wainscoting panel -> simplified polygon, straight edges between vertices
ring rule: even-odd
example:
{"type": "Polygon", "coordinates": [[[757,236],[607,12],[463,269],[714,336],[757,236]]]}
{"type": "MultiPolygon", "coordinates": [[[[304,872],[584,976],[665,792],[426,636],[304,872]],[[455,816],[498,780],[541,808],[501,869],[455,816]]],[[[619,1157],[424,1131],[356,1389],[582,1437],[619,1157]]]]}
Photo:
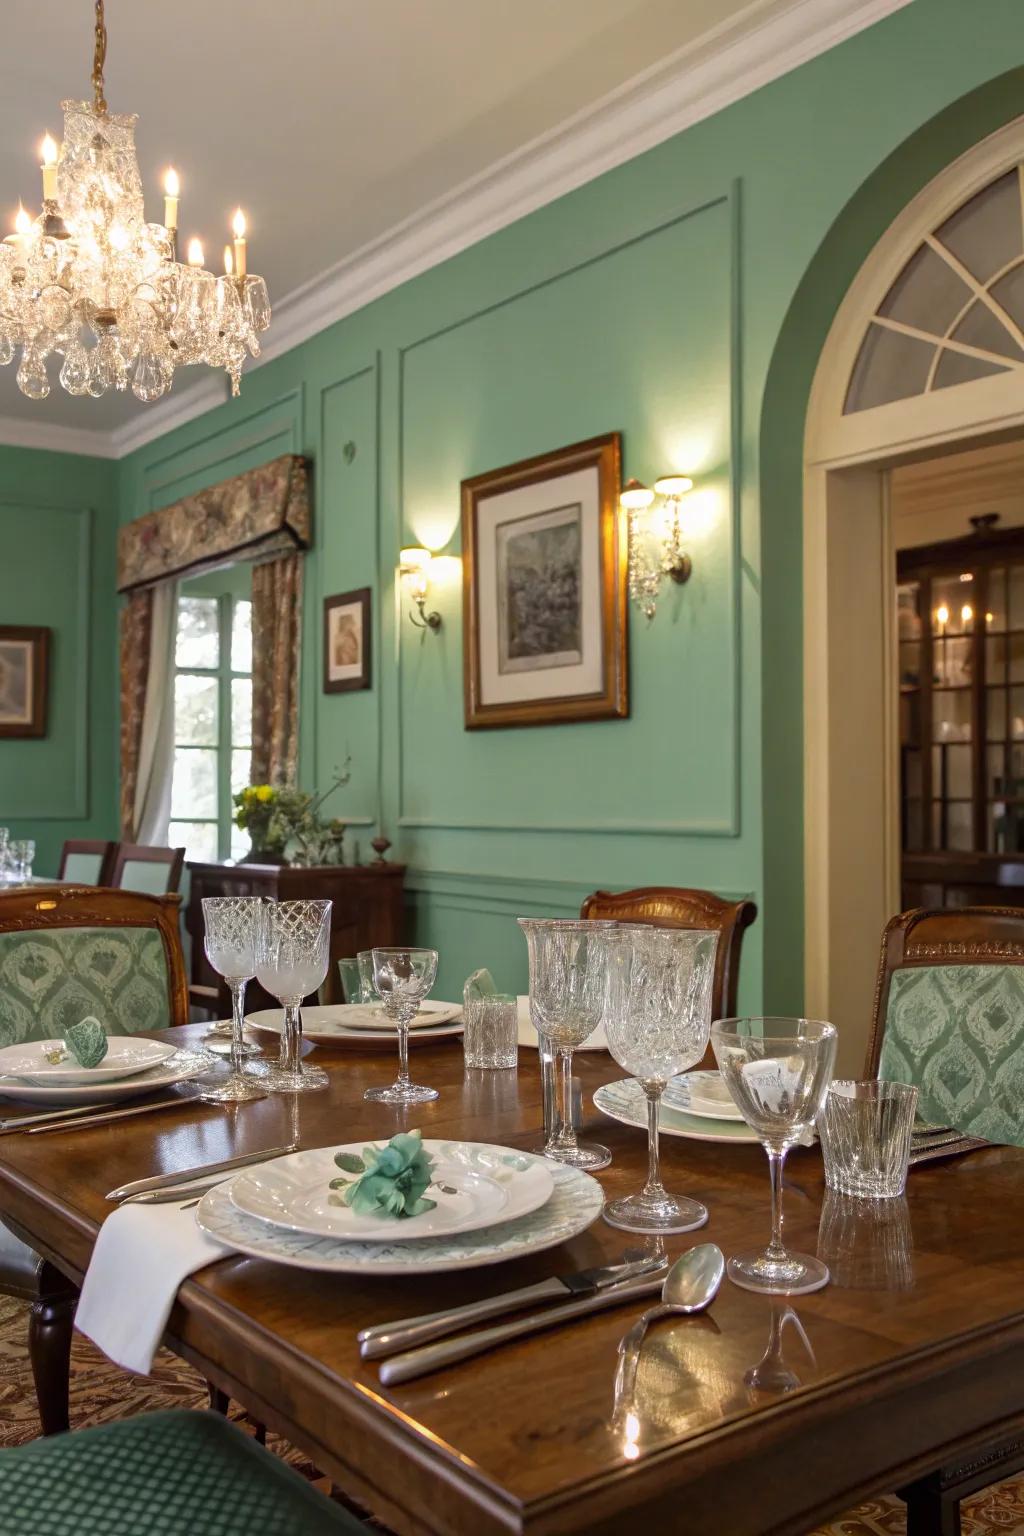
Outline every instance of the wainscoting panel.
{"type": "Polygon", "coordinates": [[[154,510],[230,477],[243,473],[285,453],[302,452],[303,390],[299,387],[242,417],[230,415],[218,426],[189,446],[153,459],[146,467],[143,480],[146,504],[142,511],[154,510]]]}

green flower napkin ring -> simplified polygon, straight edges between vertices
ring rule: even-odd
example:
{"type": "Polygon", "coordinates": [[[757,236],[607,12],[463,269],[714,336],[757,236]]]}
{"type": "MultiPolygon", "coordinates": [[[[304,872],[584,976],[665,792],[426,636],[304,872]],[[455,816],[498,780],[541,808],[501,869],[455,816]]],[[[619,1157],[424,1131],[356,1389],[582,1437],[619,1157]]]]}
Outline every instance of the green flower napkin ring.
{"type": "Polygon", "coordinates": [[[331,1196],[333,1203],[346,1205],[359,1215],[375,1215],[385,1219],[417,1216],[435,1208],[437,1202],[423,1197],[433,1179],[434,1159],[422,1148],[422,1132],[415,1130],[395,1135],[385,1147],[366,1146],[361,1156],[345,1153],[335,1154],[335,1163],[346,1172],[360,1175],[353,1180],[338,1178],[330,1181],[330,1188],[344,1190],[340,1197],[331,1196]]]}
{"type": "Polygon", "coordinates": [[[85,1068],[93,1068],[101,1063],[108,1051],[108,1039],[103,1026],[95,1016],[87,1016],[77,1023],[66,1028],[63,1034],[64,1043],[79,1065],[85,1068]]]}

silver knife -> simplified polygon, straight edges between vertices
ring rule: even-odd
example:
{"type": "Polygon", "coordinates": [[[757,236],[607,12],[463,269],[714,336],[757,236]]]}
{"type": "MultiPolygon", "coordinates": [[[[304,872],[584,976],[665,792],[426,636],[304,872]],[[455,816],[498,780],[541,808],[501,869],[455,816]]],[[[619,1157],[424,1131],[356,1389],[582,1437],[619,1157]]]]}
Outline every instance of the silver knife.
{"type": "Polygon", "coordinates": [[[200,1182],[194,1182],[156,1190],[144,1191],[134,1195],[130,1195],[120,1202],[119,1209],[130,1204],[153,1205],[168,1203],[178,1203],[192,1199],[195,1203],[210,1190],[216,1188],[228,1174],[222,1173],[200,1182]]]}
{"type": "Polygon", "coordinates": [[[193,1167],[175,1172],[152,1176],[124,1184],[108,1192],[105,1198],[111,1201],[119,1201],[140,1193],[197,1182],[209,1176],[289,1154],[297,1150],[298,1142],[294,1141],[288,1145],[238,1156],[210,1164],[193,1167]]]}
{"type": "Polygon", "coordinates": [[[912,1151],[909,1160],[909,1168],[914,1168],[926,1163],[955,1157],[978,1150],[992,1147],[993,1143],[984,1138],[965,1136],[960,1136],[955,1139],[943,1141],[938,1145],[927,1145],[912,1151]]]}
{"type": "Polygon", "coordinates": [[[662,1283],[659,1277],[610,1287],[561,1306],[530,1314],[523,1318],[456,1338],[410,1350],[383,1361],[379,1369],[381,1383],[388,1386],[405,1382],[486,1351],[512,1340],[605,1309],[659,1293],[662,1283]]]}
{"type": "Polygon", "coordinates": [[[446,1336],[472,1323],[514,1312],[535,1302],[558,1298],[591,1296],[617,1284],[665,1272],[668,1260],[653,1256],[639,1260],[583,1270],[462,1306],[365,1328],[357,1334],[362,1359],[374,1359],[446,1336]]]}
{"type": "Polygon", "coordinates": [[[73,1117],[91,1114],[104,1110],[105,1106],[103,1102],[93,1104],[81,1105],[15,1117],[10,1117],[0,1120],[0,1135],[9,1134],[34,1125],[65,1120],[73,1117]]]}
{"type": "Polygon", "coordinates": [[[200,1097],[199,1089],[196,1092],[157,1102],[99,1113],[70,1120],[32,1126],[25,1134],[44,1134],[89,1127],[133,1116],[139,1116],[149,1113],[174,1107],[181,1108],[197,1102],[200,1097]]]}

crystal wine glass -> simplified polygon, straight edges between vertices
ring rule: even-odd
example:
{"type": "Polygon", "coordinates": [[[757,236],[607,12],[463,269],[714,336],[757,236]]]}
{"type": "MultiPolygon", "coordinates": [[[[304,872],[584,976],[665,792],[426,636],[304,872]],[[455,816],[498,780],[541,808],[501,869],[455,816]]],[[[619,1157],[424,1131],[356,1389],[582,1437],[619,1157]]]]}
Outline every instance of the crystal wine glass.
{"type": "Polygon", "coordinates": [[[611,1153],[603,1145],[578,1143],[572,1111],[572,1054],[596,1029],[604,1013],[607,974],[608,934],[616,924],[592,920],[519,919],[518,923],[526,935],[529,955],[529,993],[531,1021],[539,1034],[552,1041],[561,1069],[561,1120],[542,1149],[545,1156],[587,1170],[601,1169],[611,1163],[611,1153]]]}
{"type": "Polygon", "coordinates": [[[408,1035],[410,1022],[415,1016],[420,1003],[429,993],[434,983],[438,959],[437,950],[422,948],[381,947],[372,949],[374,982],[387,1018],[397,1025],[399,1046],[399,1073],[394,1083],[387,1087],[366,1089],[364,1096],[366,1100],[400,1105],[422,1103],[439,1097],[436,1089],[412,1083],[408,1072],[408,1035]]]}
{"type": "Polygon", "coordinates": [[[718,1064],[731,1096],[748,1124],[757,1132],[768,1155],[771,1175],[772,1235],[767,1249],[729,1258],[727,1272],[736,1285],[768,1294],[800,1294],[817,1290],[829,1281],[828,1267],[812,1256],[787,1251],[783,1243],[782,1182],[784,1160],[790,1148],[810,1131],[827,1095],[835,1059],[837,1036],[834,1026],[824,1021],[780,1017],[721,1019],[712,1026],[711,1041],[718,1064]]]}
{"type": "Polygon", "coordinates": [[[703,1226],[709,1217],[706,1207],[694,1199],[673,1197],[665,1189],[660,1178],[658,1125],[661,1098],[669,1079],[697,1063],[706,1050],[711,1022],[711,998],[718,934],[710,931],[628,926],[608,934],[608,990],[604,1020],[609,1048],[617,1063],[641,1082],[648,1104],[648,1178],[641,1191],[605,1205],[604,1220],[617,1228],[640,1233],[682,1233],[703,1226]]]}
{"type": "Polygon", "coordinates": [[[331,900],[294,900],[276,903],[264,902],[257,944],[256,977],[265,990],[278,999],[284,1008],[284,1022],[278,1063],[269,1065],[262,1075],[267,1087],[274,1091],[295,1092],[314,1091],[328,1087],[329,1077],[323,1069],[305,1064],[301,1059],[302,1029],[300,1006],[304,998],[315,993],[324,981],[328,970],[331,900]]]}
{"type": "Polygon", "coordinates": [[[244,1044],[243,1040],[244,994],[247,982],[254,977],[256,969],[256,944],[262,903],[259,898],[207,897],[202,900],[205,929],[204,945],[207,958],[213,969],[225,979],[231,993],[232,1006],[230,1070],[226,1079],[202,1091],[200,1097],[210,1101],[234,1103],[264,1098],[267,1091],[243,1070],[244,1044]]]}

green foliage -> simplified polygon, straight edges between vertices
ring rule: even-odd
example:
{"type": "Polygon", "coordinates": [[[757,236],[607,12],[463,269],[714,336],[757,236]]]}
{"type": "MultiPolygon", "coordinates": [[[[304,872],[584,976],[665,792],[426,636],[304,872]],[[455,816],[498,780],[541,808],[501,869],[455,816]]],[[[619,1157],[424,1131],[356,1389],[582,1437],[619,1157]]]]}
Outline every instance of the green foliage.
{"type": "Polygon", "coordinates": [[[358,1214],[400,1219],[422,1214],[436,1207],[435,1201],[423,1197],[433,1179],[434,1159],[422,1148],[422,1132],[416,1130],[395,1135],[385,1147],[365,1146],[361,1158],[353,1154],[341,1153],[335,1155],[335,1163],[346,1172],[360,1174],[355,1180],[333,1179],[329,1187],[344,1190],[340,1200],[358,1214]]]}

